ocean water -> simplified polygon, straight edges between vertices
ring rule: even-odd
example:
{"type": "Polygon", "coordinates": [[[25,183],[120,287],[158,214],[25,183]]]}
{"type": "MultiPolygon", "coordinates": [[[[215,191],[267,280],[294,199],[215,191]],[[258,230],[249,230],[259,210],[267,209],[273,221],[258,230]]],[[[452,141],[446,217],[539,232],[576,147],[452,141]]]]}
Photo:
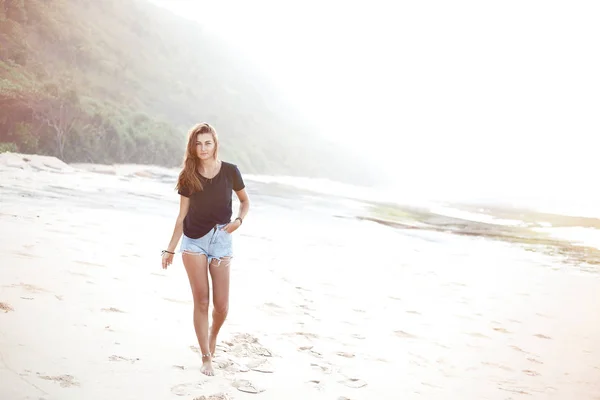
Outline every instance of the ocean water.
{"type": "MultiPolygon", "coordinates": [[[[434,213],[468,220],[508,226],[525,226],[524,221],[497,218],[488,214],[462,210],[449,206],[448,202],[455,202],[467,204],[498,204],[511,207],[524,208],[547,213],[563,215],[596,218],[600,218],[600,196],[596,192],[595,188],[587,188],[584,195],[578,197],[575,193],[555,191],[552,195],[523,195],[506,193],[501,196],[491,197],[464,196],[457,194],[446,196],[440,193],[436,193],[435,189],[421,190],[405,190],[389,188],[371,188],[337,182],[325,179],[302,178],[287,176],[278,176],[251,175],[247,178],[259,183],[284,185],[303,190],[307,190],[324,195],[344,198],[340,202],[346,207],[354,206],[356,210],[366,210],[361,201],[382,202],[393,204],[418,206],[426,208],[434,213]]],[[[568,240],[582,245],[600,248],[600,230],[587,227],[555,228],[549,225],[542,230],[558,238],[568,240]]]]}
{"type": "Polygon", "coordinates": [[[247,174],[248,178],[260,183],[276,183],[324,194],[340,196],[362,200],[428,206],[438,206],[450,202],[454,202],[470,204],[497,204],[528,208],[539,211],[567,215],[600,218],[600,186],[590,182],[579,190],[562,190],[558,187],[552,190],[536,193],[515,191],[511,192],[497,192],[492,195],[474,190],[466,190],[462,192],[458,190],[452,192],[439,189],[424,182],[418,187],[402,187],[391,183],[386,187],[368,187],[333,181],[328,179],[306,178],[290,176],[279,176],[257,175],[247,174]]]}

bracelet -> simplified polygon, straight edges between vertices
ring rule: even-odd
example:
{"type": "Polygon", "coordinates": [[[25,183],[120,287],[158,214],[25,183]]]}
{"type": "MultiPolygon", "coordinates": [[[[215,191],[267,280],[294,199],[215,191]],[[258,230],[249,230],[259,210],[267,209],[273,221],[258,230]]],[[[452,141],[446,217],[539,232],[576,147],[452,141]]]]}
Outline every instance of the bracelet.
{"type": "Polygon", "coordinates": [[[233,221],[238,220],[240,221],[240,226],[243,222],[242,218],[238,217],[233,221]]]}
{"type": "Polygon", "coordinates": [[[164,253],[167,253],[175,255],[174,254],[176,253],[166,250],[162,250],[161,253],[161,255],[164,255],[164,253]]]}

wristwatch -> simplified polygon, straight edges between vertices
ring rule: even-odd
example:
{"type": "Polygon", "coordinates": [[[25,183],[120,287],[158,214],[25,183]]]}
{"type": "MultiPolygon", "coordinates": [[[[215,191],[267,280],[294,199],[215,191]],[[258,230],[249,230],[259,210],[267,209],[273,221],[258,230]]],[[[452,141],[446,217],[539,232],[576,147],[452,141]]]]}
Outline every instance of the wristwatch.
{"type": "Polygon", "coordinates": [[[233,221],[238,220],[240,221],[240,226],[243,222],[242,218],[238,217],[233,221]]]}

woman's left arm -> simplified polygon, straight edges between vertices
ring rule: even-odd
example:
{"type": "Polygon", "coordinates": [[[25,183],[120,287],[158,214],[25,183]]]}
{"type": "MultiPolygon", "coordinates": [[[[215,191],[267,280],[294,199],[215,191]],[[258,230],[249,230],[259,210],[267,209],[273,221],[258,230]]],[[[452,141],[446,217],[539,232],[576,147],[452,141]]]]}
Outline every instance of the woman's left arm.
{"type": "Polygon", "coordinates": [[[234,231],[239,228],[242,223],[240,219],[243,221],[249,210],[250,204],[249,198],[245,188],[238,191],[234,191],[236,194],[240,202],[237,219],[226,225],[223,229],[230,233],[234,231]]]}
{"type": "MultiPolygon", "coordinates": [[[[248,195],[245,189],[243,189],[239,191],[235,191],[236,194],[240,202],[240,205],[238,213],[238,218],[242,219],[243,220],[249,211],[250,203],[248,195]]],[[[239,219],[237,222],[240,223],[239,219]]]]}

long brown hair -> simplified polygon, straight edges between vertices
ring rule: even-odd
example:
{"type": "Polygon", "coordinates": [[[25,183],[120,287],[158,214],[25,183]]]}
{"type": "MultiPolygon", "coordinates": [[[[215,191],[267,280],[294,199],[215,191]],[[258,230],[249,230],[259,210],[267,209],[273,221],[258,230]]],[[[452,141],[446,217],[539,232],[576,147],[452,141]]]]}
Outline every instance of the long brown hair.
{"type": "Polygon", "coordinates": [[[201,161],[197,154],[197,134],[210,133],[215,144],[214,158],[216,159],[218,155],[218,150],[219,146],[217,133],[215,129],[207,123],[199,123],[191,128],[188,135],[188,140],[183,162],[183,166],[178,178],[176,189],[178,190],[182,189],[188,191],[191,193],[202,191],[203,187],[198,171],[201,161]]]}

